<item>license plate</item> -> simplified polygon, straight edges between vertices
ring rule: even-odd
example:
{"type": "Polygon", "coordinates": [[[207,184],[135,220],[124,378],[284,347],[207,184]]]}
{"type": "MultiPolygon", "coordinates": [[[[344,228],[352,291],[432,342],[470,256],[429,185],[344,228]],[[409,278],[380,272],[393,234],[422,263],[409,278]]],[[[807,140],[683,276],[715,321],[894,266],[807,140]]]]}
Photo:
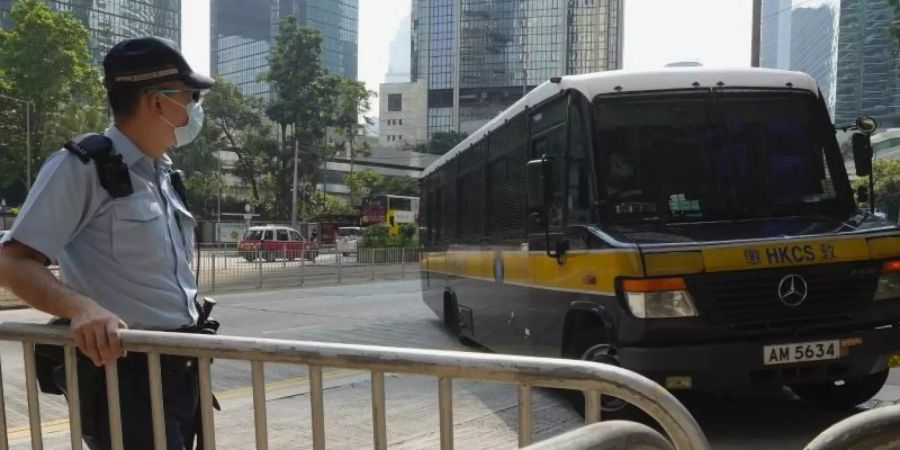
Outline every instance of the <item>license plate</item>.
{"type": "Polygon", "coordinates": [[[763,346],[763,359],[765,365],[772,365],[838,359],[840,356],[840,340],[830,340],[826,341],[822,341],[776,345],[763,346]]]}

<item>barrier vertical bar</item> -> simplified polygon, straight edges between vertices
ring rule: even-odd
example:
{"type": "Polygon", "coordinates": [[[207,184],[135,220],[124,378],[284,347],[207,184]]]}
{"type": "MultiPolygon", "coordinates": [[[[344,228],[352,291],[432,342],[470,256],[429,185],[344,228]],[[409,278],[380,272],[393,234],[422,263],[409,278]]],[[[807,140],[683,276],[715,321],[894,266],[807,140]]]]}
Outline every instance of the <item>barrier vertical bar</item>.
{"type": "Polygon", "coordinates": [[[34,348],[34,343],[24,341],[23,345],[25,369],[26,381],[26,389],[30,429],[31,435],[32,449],[40,450],[43,448],[41,423],[36,374],[36,370],[34,348]]]}
{"type": "Polygon", "coordinates": [[[9,447],[8,442],[7,420],[6,413],[6,407],[5,396],[3,388],[2,365],[0,363],[0,450],[8,450],[9,447]]]}
{"type": "Polygon", "coordinates": [[[406,248],[402,248],[401,251],[401,279],[405,279],[405,252],[406,248]]]}
{"type": "Polygon", "coordinates": [[[215,291],[216,287],[216,255],[214,251],[210,252],[211,260],[211,278],[210,276],[211,282],[211,291],[215,291]]]}
{"type": "Polygon", "coordinates": [[[533,433],[533,416],[532,405],[533,407],[532,389],[530,385],[522,384],[518,384],[518,413],[519,417],[518,424],[518,443],[519,447],[526,447],[532,443],[533,433]]]}
{"type": "Polygon", "coordinates": [[[386,409],[384,379],[384,373],[380,371],[371,371],[371,377],[372,383],[371,387],[372,393],[372,406],[373,422],[374,444],[375,450],[386,450],[387,446],[386,429],[386,420],[385,413],[386,409]]]}
{"type": "Polygon", "coordinates": [[[599,422],[601,419],[601,396],[600,392],[593,390],[584,392],[585,402],[585,424],[590,424],[599,422]]]}
{"type": "Polygon", "coordinates": [[[305,282],[305,263],[308,251],[304,250],[301,252],[301,256],[300,261],[301,261],[300,268],[300,287],[303,287],[305,282]]]}
{"type": "Polygon", "coordinates": [[[264,369],[262,361],[251,361],[252,371],[252,377],[253,399],[255,427],[256,447],[257,450],[266,450],[268,447],[267,424],[265,390],[264,369]]]}
{"type": "Polygon", "coordinates": [[[261,247],[258,246],[257,249],[258,259],[257,257],[258,267],[258,288],[262,288],[263,284],[263,273],[262,260],[261,247]]]}
{"type": "Polygon", "coordinates": [[[156,450],[166,450],[166,429],[165,425],[162,388],[161,365],[159,353],[147,353],[148,370],[150,389],[151,411],[153,431],[154,446],[156,450]]]}
{"type": "Polygon", "coordinates": [[[336,252],[337,268],[337,281],[339,284],[342,283],[342,256],[340,252],[336,252]]]}
{"type": "Polygon", "coordinates": [[[441,450],[453,450],[453,426],[452,393],[452,379],[447,377],[439,377],[439,403],[440,425],[440,434],[441,450]]]}
{"type": "Polygon", "coordinates": [[[216,446],[212,393],[210,365],[210,358],[206,357],[202,357],[198,359],[199,369],[199,377],[201,418],[203,438],[203,450],[215,450],[216,446]]]}
{"type": "Polygon", "coordinates": [[[375,269],[376,253],[373,253],[373,249],[366,249],[368,255],[369,255],[368,259],[368,263],[371,269],[371,281],[375,281],[375,269]]]}
{"type": "Polygon", "coordinates": [[[323,388],[322,367],[310,365],[309,370],[310,394],[312,422],[313,446],[313,450],[325,450],[325,445],[324,403],[323,394],[323,388]]]}
{"type": "Polygon", "coordinates": [[[117,362],[105,365],[107,396],[107,401],[109,422],[110,440],[111,446],[113,450],[124,450],[122,427],[118,377],[117,362]]]}
{"type": "Polygon", "coordinates": [[[76,351],[76,347],[68,345],[64,347],[64,361],[66,376],[66,385],[70,431],[70,442],[72,450],[82,450],[81,416],[80,413],[80,393],[78,387],[78,377],[76,351]]]}

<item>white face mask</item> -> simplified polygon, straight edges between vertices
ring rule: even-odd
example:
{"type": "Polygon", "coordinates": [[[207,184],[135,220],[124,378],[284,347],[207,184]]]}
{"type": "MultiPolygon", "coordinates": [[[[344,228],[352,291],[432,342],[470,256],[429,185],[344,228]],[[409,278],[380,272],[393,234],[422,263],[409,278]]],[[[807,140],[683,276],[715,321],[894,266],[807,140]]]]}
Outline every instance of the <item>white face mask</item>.
{"type": "Polygon", "coordinates": [[[163,116],[163,120],[174,129],[176,141],[174,147],[182,147],[191,143],[198,137],[202,129],[204,118],[204,111],[199,103],[192,101],[186,105],[183,105],[165,95],[162,96],[177,104],[184,107],[188,116],[188,122],[183,126],[177,127],[170,122],[163,116]]]}

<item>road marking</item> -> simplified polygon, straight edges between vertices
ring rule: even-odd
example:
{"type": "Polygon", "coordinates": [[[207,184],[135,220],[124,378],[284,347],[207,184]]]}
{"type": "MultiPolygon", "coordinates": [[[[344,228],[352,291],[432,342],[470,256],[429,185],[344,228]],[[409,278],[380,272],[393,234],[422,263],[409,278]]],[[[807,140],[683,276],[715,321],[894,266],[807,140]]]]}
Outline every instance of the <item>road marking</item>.
{"type": "MultiPolygon", "coordinates": [[[[266,397],[277,392],[310,385],[308,376],[299,376],[266,383],[266,397]]],[[[43,436],[51,435],[70,431],[69,420],[66,418],[43,422],[41,426],[43,436]]],[[[213,393],[219,401],[229,401],[252,395],[252,386],[246,386],[213,393]]],[[[323,381],[331,381],[365,373],[368,371],[362,370],[336,369],[329,370],[323,371],[323,381]]],[[[7,437],[10,442],[26,440],[30,440],[30,425],[7,428],[7,437]]],[[[266,400],[274,400],[272,397],[266,400]]]]}

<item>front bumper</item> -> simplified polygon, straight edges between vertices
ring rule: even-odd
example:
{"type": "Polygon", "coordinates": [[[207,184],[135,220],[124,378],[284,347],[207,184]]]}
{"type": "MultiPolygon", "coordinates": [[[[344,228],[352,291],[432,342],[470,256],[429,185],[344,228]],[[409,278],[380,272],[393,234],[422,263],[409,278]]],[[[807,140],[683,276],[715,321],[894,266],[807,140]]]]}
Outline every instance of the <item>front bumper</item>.
{"type": "Polygon", "coordinates": [[[888,368],[892,356],[900,353],[900,324],[887,328],[861,330],[836,334],[819,334],[752,342],[693,344],[649,347],[643,346],[629,346],[617,347],[617,356],[622,367],[638,372],[669,388],[712,390],[778,386],[802,382],[819,382],[847,379],[879,372],[888,368]],[[763,361],[763,347],[767,345],[789,344],[829,340],[842,339],[841,358],[832,360],[774,365],[765,365],[763,361]]]}

